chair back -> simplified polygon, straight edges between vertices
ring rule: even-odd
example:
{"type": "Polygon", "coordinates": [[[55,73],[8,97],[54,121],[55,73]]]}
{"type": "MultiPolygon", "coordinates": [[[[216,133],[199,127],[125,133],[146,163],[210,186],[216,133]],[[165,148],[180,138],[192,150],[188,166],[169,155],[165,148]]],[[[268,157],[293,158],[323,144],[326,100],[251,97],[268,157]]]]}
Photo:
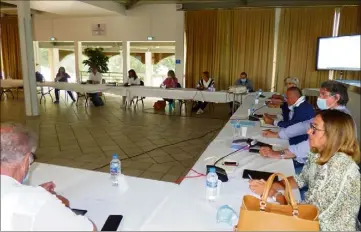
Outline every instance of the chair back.
{"type": "Polygon", "coordinates": [[[179,83],[177,83],[177,87],[175,88],[182,88],[181,84],[179,83]]]}
{"type": "Polygon", "coordinates": [[[140,86],[144,86],[144,81],[140,80],[140,86]]]}

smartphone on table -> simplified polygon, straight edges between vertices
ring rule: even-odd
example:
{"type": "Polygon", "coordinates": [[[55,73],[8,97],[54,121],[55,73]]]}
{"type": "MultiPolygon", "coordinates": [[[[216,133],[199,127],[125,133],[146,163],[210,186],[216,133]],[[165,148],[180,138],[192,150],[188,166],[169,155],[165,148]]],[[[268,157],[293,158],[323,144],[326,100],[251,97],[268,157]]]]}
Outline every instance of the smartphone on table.
{"type": "MultiPolygon", "coordinates": [[[[255,179],[260,180],[262,179],[266,181],[268,180],[268,178],[274,173],[261,171],[254,170],[245,169],[242,176],[243,179],[255,179]]],[[[278,177],[277,176],[274,180],[274,181],[278,181],[278,177]]]]}
{"type": "Polygon", "coordinates": [[[87,210],[77,209],[71,209],[76,215],[80,215],[84,216],[87,212],[87,210]]]}
{"type": "Polygon", "coordinates": [[[101,230],[102,231],[117,231],[117,230],[119,226],[121,221],[122,221],[123,217],[122,215],[110,215],[107,219],[104,225],[101,230]]]}

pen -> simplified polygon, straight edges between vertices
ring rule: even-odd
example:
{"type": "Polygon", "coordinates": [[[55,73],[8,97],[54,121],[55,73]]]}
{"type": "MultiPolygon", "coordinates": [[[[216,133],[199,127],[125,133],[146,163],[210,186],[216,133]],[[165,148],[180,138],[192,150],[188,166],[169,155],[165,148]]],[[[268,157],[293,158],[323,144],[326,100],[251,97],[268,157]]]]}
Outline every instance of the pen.
{"type": "Polygon", "coordinates": [[[249,173],[248,176],[250,179],[250,180],[254,180],[253,179],[249,173]]]}

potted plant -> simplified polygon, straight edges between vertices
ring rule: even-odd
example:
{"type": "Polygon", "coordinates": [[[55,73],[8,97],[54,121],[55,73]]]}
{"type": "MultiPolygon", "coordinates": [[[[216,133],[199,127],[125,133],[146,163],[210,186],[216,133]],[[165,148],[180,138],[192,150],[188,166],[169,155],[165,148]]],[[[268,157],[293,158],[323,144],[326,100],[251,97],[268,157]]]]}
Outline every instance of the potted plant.
{"type": "Polygon", "coordinates": [[[87,48],[84,50],[84,54],[89,58],[86,60],[85,60],[82,62],[83,64],[88,66],[88,71],[91,72],[91,68],[94,67],[96,67],[99,73],[104,73],[108,72],[109,69],[108,68],[109,57],[106,56],[103,51],[105,50],[102,48],[87,48]]]}

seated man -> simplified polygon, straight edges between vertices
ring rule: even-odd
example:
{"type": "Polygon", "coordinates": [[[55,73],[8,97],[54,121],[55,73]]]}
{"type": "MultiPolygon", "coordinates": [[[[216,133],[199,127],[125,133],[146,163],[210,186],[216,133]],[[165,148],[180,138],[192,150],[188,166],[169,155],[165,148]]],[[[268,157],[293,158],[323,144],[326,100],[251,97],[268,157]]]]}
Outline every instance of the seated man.
{"type": "MultiPolygon", "coordinates": [[[[281,106],[281,108],[286,107],[287,109],[287,104],[285,104],[286,98],[285,94],[280,95],[276,94],[275,94],[271,96],[270,100],[267,105],[268,107],[272,108],[281,106]]],[[[288,77],[284,79],[284,88],[286,88],[286,92],[288,88],[295,87],[299,87],[299,82],[298,78],[294,77],[288,77]]]]}
{"type": "Polygon", "coordinates": [[[68,230],[75,231],[96,231],[96,227],[85,217],[75,215],[65,204],[69,205],[68,201],[64,198],[56,195],[54,191],[55,185],[52,183],[47,183],[41,186],[28,186],[23,184],[28,179],[30,166],[34,159],[33,153],[37,145],[37,140],[35,136],[20,125],[12,124],[1,124],[1,186],[1,231],[31,231],[35,230],[56,231],[68,230]]]}
{"type": "MultiPolygon", "coordinates": [[[[92,69],[92,70],[89,75],[89,79],[92,83],[93,84],[100,84],[102,81],[102,74],[99,72],[98,71],[97,67],[93,66],[92,69]]],[[[91,98],[91,100],[95,107],[96,106],[103,106],[104,104],[103,100],[100,97],[102,93],[88,93],[88,94],[91,98]]]]}
{"type": "MultiPolygon", "coordinates": [[[[281,120],[274,119],[274,116],[267,114],[264,115],[264,120],[266,124],[272,124],[282,128],[286,128],[299,122],[302,122],[310,119],[314,117],[315,113],[311,104],[306,101],[304,95],[303,97],[300,89],[296,87],[290,87],[286,93],[288,109],[283,109],[283,114],[282,112],[283,119],[281,120]]],[[[293,145],[308,139],[307,133],[299,135],[290,139],[290,144],[293,145]]]]}
{"type": "MultiPolygon", "coordinates": [[[[248,92],[252,92],[254,91],[253,89],[253,85],[251,81],[250,81],[246,72],[242,72],[240,75],[240,77],[235,81],[234,85],[239,86],[245,86],[247,88],[248,92]]],[[[232,113],[233,106],[233,102],[228,103],[230,104],[231,111],[230,114],[232,113]]]]}
{"type": "MultiPolygon", "coordinates": [[[[204,71],[202,75],[202,79],[198,81],[197,88],[199,90],[206,90],[212,87],[214,87],[215,84],[213,79],[212,78],[211,79],[208,71],[204,71]]],[[[206,102],[197,101],[195,106],[192,109],[192,111],[196,111],[197,113],[195,114],[203,114],[206,107],[208,103],[206,102]]]]}
{"type": "MultiPolygon", "coordinates": [[[[346,107],[346,105],[349,100],[346,86],[339,82],[330,80],[321,84],[319,96],[317,102],[318,107],[322,110],[329,109],[333,109],[342,111],[346,113],[351,114],[346,107]]],[[[267,147],[261,148],[261,155],[268,157],[275,158],[290,158],[294,159],[295,169],[296,167],[296,173],[299,173],[307,159],[308,154],[310,150],[309,144],[308,140],[297,144],[289,146],[289,148],[281,151],[275,151],[267,147]]],[[[263,134],[264,137],[273,138],[290,139],[296,136],[306,133],[309,128],[313,120],[313,117],[312,119],[302,122],[293,125],[286,128],[281,128],[280,132],[264,131],[263,134]]]]}

